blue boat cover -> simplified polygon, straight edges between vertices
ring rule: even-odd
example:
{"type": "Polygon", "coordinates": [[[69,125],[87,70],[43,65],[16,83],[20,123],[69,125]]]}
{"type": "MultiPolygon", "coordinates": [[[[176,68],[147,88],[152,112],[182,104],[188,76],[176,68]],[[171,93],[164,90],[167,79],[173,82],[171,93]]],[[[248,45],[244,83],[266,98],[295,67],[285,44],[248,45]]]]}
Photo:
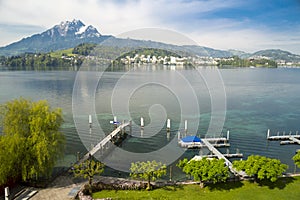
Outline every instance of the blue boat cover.
{"type": "Polygon", "coordinates": [[[185,143],[192,142],[201,142],[201,139],[199,137],[195,136],[187,136],[187,137],[181,139],[182,141],[183,142],[187,142],[185,143]]]}

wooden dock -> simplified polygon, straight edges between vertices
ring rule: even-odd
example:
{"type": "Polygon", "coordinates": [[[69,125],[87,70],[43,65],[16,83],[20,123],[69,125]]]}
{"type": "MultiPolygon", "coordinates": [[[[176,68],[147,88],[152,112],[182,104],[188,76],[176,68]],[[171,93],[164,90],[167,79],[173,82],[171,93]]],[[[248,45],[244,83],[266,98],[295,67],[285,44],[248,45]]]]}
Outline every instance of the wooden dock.
{"type": "MultiPolygon", "coordinates": [[[[227,158],[242,158],[243,156],[243,154],[241,153],[233,153],[235,154],[228,153],[224,153],[226,154],[222,154],[227,158]]],[[[210,154],[206,155],[197,155],[194,157],[202,157],[213,158],[217,158],[218,156],[214,154],[210,154]]]]}
{"type": "Polygon", "coordinates": [[[300,144],[300,140],[296,138],[291,136],[292,137],[287,138],[290,140],[282,141],[280,143],[281,145],[290,144],[300,144]]]}
{"type": "Polygon", "coordinates": [[[270,129],[268,129],[267,134],[267,139],[270,140],[285,140],[280,142],[281,145],[290,144],[299,144],[300,146],[300,136],[297,130],[296,134],[292,134],[291,130],[288,135],[284,132],[281,134],[280,135],[278,131],[276,135],[271,136],[270,131],[270,129]]]}
{"type": "MultiPolygon", "coordinates": [[[[229,149],[228,148],[226,153],[223,153],[223,155],[227,158],[234,158],[234,157],[238,158],[242,158],[243,156],[243,154],[239,152],[239,149],[236,149],[236,153],[230,153],[229,149]]],[[[199,153],[200,156],[213,157],[217,157],[217,156],[213,154],[207,155],[203,155],[201,150],[199,153]]]]}
{"type": "MultiPolygon", "coordinates": [[[[192,149],[199,148],[203,148],[208,147],[202,142],[195,142],[185,143],[179,142],[179,145],[184,148],[192,149]]],[[[210,144],[213,145],[215,147],[228,147],[231,145],[228,143],[214,143],[210,144]]]]}
{"type": "MultiPolygon", "coordinates": [[[[215,147],[230,147],[228,140],[229,134],[226,139],[226,137],[217,137],[205,138],[206,141],[211,142],[209,143],[215,147]]],[[[184,142],[178,138],[179,139],[178,143],[181,147],[186,148],[204,148],[207,146],[202,142],[184,142]]],[[[203,140],[205,139],[200,139],[203,140]]]]}
{"type": "Polygon", "coordinates": [[[232,173],[241,177],[246,177],[247,175],[246,173],[242,171],[238,171],[234,169],[232,163],[220,152],[207,140],[206,139],[202,139],[202,141],[213,154],[220,159],[224,159],[225,163],[229,168],[232,173]]]}
{"type": "MultiPolygon", "coordinates": [[[[218,158],[218,156],[214,154],[210,154],[208,155],[197,155],[192,158],[192,160],[201,160],[203,158],[218,158]]],[[[227,154],[222,154],[227,158],[242,158],[243,156],[243,154],[241,153],[229,154],[225,153],[227,154]]]]}
{"type": "Polygon", "coordinates": [[[76,163],[79,164],[83,162],[89,158],[89,157],[94,155],[95,153],[104,148],[107,143],[111,142],[112,138],[117,135],[120,131],[123,131],[125,127],[130,126],[131,128],[131,121],[125,123],[125,122],[121,124],[113,131],[103,139],[96,145],[87,153],[76,163]]]}
{"type": "Polygon", "coordinates": [[[216,142],[214,143],[219,142],[223,142],[227,143],[228,141],[228,139],[224,137],[215,137],[211,138],[205,138],[205,140],[209,141],[211,143],[212,142],[216,142]]]}

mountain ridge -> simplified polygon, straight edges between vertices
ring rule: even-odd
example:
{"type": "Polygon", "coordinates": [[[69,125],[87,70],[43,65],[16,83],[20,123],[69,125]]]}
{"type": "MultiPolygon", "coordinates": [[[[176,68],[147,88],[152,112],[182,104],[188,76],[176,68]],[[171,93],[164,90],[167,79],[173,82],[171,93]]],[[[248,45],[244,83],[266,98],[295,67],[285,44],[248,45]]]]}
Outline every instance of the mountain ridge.
{"type": "Polygon", "coordinates": [[[79,20],[74,19],[71,21],[64,21],[41,33],[38,33],[31,36],[27,37],[3,47],[0,47],[0,55],[17,55],[23,53],[47,52],[52,51],[74,47],[81,43],[89,42],[92,43],[99,43],[111,36],[103,36],[99,33],[97,29],[91,25],[86,26],[83,22],[79,20]]]}
{"type": "Polygon", "coordinates": [[[116,38],[116,37],[109,35],[102,35],[96,28],[91,25],[86,25],[80,20],[73,19],[72,21],[64,21],[41,33],[38,33],[15,42],[3,47],[0,47],[0,56],[10,56],[25,53],[49,52],[63,49],[72,48],[82,43],[93,43],[98,44],[109,38],[109,40],[106,45],[109,45],[121,47],[146,47],[167,49],[171,49],[177,51],[185,51],[190,54],[198,56],[219,57],[221,58],[226,57],[238,56],[242,58],[262,57],[266,57],[274,60],[278,60],[288,62],[300,62],[300,56],[280,49],[271,49],[261,50],[253,53],[249,53],[233,49],[225,50],[221,50],[195,45],[182,45],[182,46],[147,40],[140,40],[127,38],[127,39],[116,38]]]}

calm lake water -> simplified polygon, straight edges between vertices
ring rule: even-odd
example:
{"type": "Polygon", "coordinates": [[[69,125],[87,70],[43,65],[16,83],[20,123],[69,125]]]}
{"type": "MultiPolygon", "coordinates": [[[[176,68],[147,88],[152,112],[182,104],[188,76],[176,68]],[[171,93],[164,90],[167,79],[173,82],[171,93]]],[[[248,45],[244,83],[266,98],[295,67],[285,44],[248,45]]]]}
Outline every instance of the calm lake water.
{"type": "MultiPolygon", "coordinates": [[[[134,124],[139,124],[140,116],[145,118],[145,129],[142,134],[138,125],[133,126],[132,136],[127,138],[121,148],[127,151],[137,153],[148,153],[160,149],[169,144],[171,140],[175,138],[179,130],[183,135],[183,119],[188,119],[189,134],[204,137],[210,126],[212,107],[215,103],[211,99],[211,95],[215,92],[222,91],[223,86],[213,88],[214,92],[209,89],[209,84],[197,74],[201,73],[204,77],[214,69],[188,69],[172,70],[155,67],[134,68],[129,74],[121,71],[111,72],[105,72],[100,80],[95,93],[95,111],[104,134],[108,134],[114,127],[108,122],[113,119],[113,113],[120,119],[128,119],[126,109],[112,108],[111,96],[115,94],[115,104],[126,105],[134,124]],[[171,119],[171,132],[167,135],[165,121],[166,117],[171,119]],[[134,84],[139,86],[132,90],[134,84]],[[179,80],[178,72],[183,79],[179,80]],[[126,93],[130,94],[126,100],[126,93]]],[[[246,157],[252,154],[257,154],[279,159],[290,166],[289,171],[294,172],[294,165],[291,159],[299,145],[287,145],[281,146],[278,141],[267,142],[266,137],[266,132],[269,128],[273,134],[284,131],[288,133],[300,130],[300,69],[226,69],[220,70],[221,77],[224,82],[226,110],[217,108],[216,114],[226,114],[222,133],[230,129],[230,152],[235,152],[237,148],[246,157]]],[[[0,71],[0,104],[21,96],[34,100],[47,99],[53,107],[62,107],[65,121],[62,130],[66,136],[67,145],[64,160],[59,165],[68,166],[76,160],[77,151],[82,155],[88,151],[81,141],[81,137],[91,138],[85,142],[96,144],[98,135],[92,137],[87,129],[82,130],[80,137],[75,127],[72,111],[72,99],[73,87],[77,72],[71,71],[0,71]]],[[[182,157],[192,157],[199,151],[189,149],[182,157]]],[[[173,177],[178,178],[184,176],[173,166],[173,177]]],[[[108,175],[119,175],[117,171],[107,170],[108,175]]],[[[92,79],[93,72],[87,72],[87,80],[92,79]]],[[[82,118],[88,123],[88,116],[83,114],[82,118]]],[[[83,102],[81,108],[91,108],[83,102]]],[[[226,148],[220,148],[221,152],[226,152],[226,148]]],[[[97,132],[93,127],[92,132],[97,132]]]]}

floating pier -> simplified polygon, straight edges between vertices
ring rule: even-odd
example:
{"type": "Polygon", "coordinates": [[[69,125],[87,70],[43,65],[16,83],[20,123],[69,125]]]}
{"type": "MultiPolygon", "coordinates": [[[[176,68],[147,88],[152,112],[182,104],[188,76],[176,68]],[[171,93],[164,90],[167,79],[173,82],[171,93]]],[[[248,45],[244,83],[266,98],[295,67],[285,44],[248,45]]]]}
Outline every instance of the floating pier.
{"type": "MultiPolygon", "coordinates": [[[[196,142],[184,143],[180,143],[179,141],[179,145],[184,148],[192,149],[199,148],[203,148],[207,147],[204,143],[200,142],[196,142]]],[[[212,143],[211,145],[215,147],[230,147],[230,144],[228,143],[212,143]]],[[[206,139],[202,139],[202,141],[204,140],[206,139]]]]}
{"type": "Polygon", "coordinates": [[[300,135],[299,135],[297,130],[295,134],[292,134],[292,131],[289,132],[289,134],[286,134],[284,131],[281,135],[278,131],[277,134],[278,135],[274,135],[272,136],[270,132],[270,129],[268,129],[267,132],[267,140],[285,140],[280,142],[281,145],[290,144],[299,144],[300,146],[300,135]]]}
{"type": "Polygon", "coordinates": [[[217,147],[228,147],[230,146],[229,141],[229,131],[227,131],[227,137],[210,137],[202,139],[201,139],[196,136],[188,136],[184,138],[181,138],[180,133],[179,131],[178,134],[178,143],[181,147],[186,148],[202,148],[207,146],[201,141],[205,140],[209,142],[212,146],[217,147]]]}
{"type": "Polygon", "coordinates": [[[202,138],[200,139],[199,137],[195,136],[188,136],[184,138],[180,138],[180,132],[178,132],[178,143],[181,147],[186,148],[208,148],[212,154],[212,155],[203,156],[199,155],[196,156],[192,159],[202,159],[202,157],[216,157],[219,159],[223,159],[230,170],[234,175],[239,176],[243,178],[248,176],[245,172],[241,171],[238,171],[233,168],[232,163],[226,158],[237,157],[243,157],[243,155],[238,152],[234,154],[230,154],[228,151],[226,155],[222,153],[215,147],[226,147],[230,146],[229,141],[229,131],[227,131],[227,136],[225,137],[202,138]]]}
{"type": "MultiPolygon", "coordinates": [[[[238,148],[236,151],[236,153],[230,153],[228,148],[226,153],[223,153],[223,155],[227,158],[242,158],[243,156],[243,154],[239,152],[238,148]]],[[[197,154],[194,158],[196,157],[197,158],[205,157],[210,158],[214,158],[218,156],[214,154],[202,155],[202,154],[201,150],[198,156],[197,154]]]]}

